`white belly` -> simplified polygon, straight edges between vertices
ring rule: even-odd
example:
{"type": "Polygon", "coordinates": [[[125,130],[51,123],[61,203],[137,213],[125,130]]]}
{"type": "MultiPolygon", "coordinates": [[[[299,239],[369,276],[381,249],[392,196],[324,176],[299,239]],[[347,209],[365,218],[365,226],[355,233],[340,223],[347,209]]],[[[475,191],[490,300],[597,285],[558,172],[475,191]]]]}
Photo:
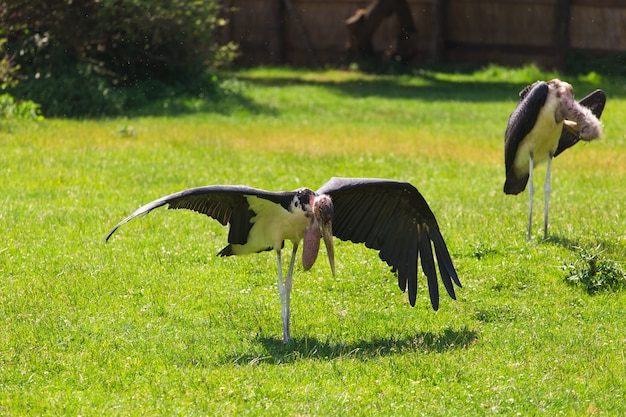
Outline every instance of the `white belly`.
{"type": "Polygon", "coordinates": [[[251,208],[257,215],[251,219],[253,225],[250,231],[246,244],[242,245],[233,244],[232,248],[235,255],[254,253],[272,248],[277,249],[281,248],[284,240],[290,240],[296,243],[302,240],[305,228],[309,225],[310,221],[303,211],[297,210],[293,213],[288,211],[278,204],[253,196],[246,197],[251,208]]]}

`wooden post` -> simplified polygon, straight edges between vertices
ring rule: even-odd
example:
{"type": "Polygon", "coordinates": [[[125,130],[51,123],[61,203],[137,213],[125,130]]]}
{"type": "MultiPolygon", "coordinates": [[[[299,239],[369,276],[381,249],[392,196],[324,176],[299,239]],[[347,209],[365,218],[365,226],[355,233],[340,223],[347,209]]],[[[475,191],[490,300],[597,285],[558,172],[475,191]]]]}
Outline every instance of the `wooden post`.
{"type": "Polygon", "coordinates": [[[292,0],[283,0],[284,3],[289,14],[293,19],[297,30],[299,33],[307,51],[310,60],[313,66],[319,66],[316,54],[311,40],[307,31],[302,23],[300,16],[293,3],[292,0]]]}
{"type": "Polygon", "coordinates": [[[569,48],[570,9],[570,0],[557,0],[555,5],[554,22],[554,26],[555,30],[554,35],[554,66],[558,69],[564,69],[565,61],[569,48]]]}
{"type": "Polygon", "coordinates": [[[283,8],[281,0],[273,0],[269,5],[271,8],[271,20],[267,25],[272,28],[268,37],[268,42],[269,62],[274,65],[284,64],[285,58],[285,47],[284,37],[285,39],[283,16],[283,8]]]}
{"type": "Polygon", "coordinates": [[[433,35],[430,60],[431,65],[436,65],[442,63],[445,57],[445,29],[446,9],[445,0],[433,0],[432,4],[433,30],[432,37],[433,35]]]}
{"type": "Polygon", "coordinates": [[[398,32],[396,36],[397,42],[394,57],[403,63],[409,63],[417,53],[416,39],[417,30],[413,20],[411,11],[406,0],[395,0],[395,10],[398,22],[398,32]]]}

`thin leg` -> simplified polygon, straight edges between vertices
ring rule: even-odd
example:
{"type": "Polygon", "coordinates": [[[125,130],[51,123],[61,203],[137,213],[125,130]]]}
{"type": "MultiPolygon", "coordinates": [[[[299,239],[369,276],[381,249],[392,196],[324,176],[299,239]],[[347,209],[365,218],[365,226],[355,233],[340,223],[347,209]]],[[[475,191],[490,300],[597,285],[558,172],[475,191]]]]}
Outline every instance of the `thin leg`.
{"type": "Polygon", "coordinates": [[[293,247],[292,257],[291,258],[287,275],[283,284],[282,275],[282,267],[281,252],[277,250],[278,268],[278,286],[281,302],[281,307],[283,327],[283,340],[286,344],[290,339],[290,294],[292,286],[292,279],[298,245],[296,243],[293,247]]]}
{"type": "Polygon", "coordinates": [[[532,225],[533,203],[534,193],[533,174],[534,164],[533,157],[533,153],[530,154],[529,163],[529,214],[528,229],[527,240],[530,241],[532,232],[532,225]]]}
{"type": "Polygon", "coordinates": [[[283,317],[284,337],[284,342],[288,342],[290,339],[290,296],[292,287],[292,283],[293,273],[296,257],[298,246],[299,245],[294,243],[288,272],[287,276],[285,280],[286,298],[286,310],[283,317]]]}
{"type": "Polygon", "coordinates": [[[288,324],[285,325],[286,297],[286,289],[283,283],[282,274],[282,267],[281,250],[276,250],[277,256],[278,280],[278,287],[281,304],[281,310],[283,325],[283,341],[288,340],[289,334],[288,324]]]}
{"type": "Polygon", "coordinates": [[[551,188],[551,173],[552,157],[552,153],[548,157],[546,177],[544,185],[544,239],[546,239],[548,235],[548,216],[549,200],[551,188]]]}

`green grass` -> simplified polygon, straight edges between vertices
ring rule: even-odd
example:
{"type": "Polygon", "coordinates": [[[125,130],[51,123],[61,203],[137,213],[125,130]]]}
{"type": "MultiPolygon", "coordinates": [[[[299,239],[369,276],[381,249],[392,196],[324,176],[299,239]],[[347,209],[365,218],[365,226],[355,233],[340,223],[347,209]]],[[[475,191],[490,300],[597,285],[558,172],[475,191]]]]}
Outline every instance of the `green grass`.
{"type": "MultiPolygon", "coordinates": [[[[532,67],[512,70],[494,67],[470,74],[421,71],[413,75],[386,76],[334,71],[251,69],[223,75],[227,95],[217,104],[186,96],[159,102],[125,118],[88,121],[53,120],[16,126],[0,132],[0,230],[0,415],[511,415],[622,416],[626,411],[626,291],[589,292],[568,284],[567,265],[577,265],[583,252],[619,266],[626,262],[626,133],[626,81],[593,75],[568,77],[579,97],[596,88],[606,89],[605,139],[569,150],[554,161],[549,240],[541,240],[542,219],[536,216],[533,241],[526,243],[527,193],[515,197],[503,195],[503,132],[520,88],[536,79],[553,77],[532,67]],[[410,181],[421,191],[435,212],[464,287],[458,291],[458,300],[443,299],[438,313],[431,310],[423,278],[416,307],[411,308],[392,275],[374,252],[353,244],[336,241],[337,275],[332,277],[323,253],[312,271],[296,270],[292,300],[292,343],[283,345],[274,254],[221,259],[214,255],[225,245],[227,229],[195,213],[160,210],[124,226],[106,246],[102,240],[108,230],[137,207],[160,196],[194,186],[239,183],[278,191],[306,186],[316,188],[332,176],[384,177],[410,181]]],[[[545,166],[536,175],[540,188],[545,166]]]]}

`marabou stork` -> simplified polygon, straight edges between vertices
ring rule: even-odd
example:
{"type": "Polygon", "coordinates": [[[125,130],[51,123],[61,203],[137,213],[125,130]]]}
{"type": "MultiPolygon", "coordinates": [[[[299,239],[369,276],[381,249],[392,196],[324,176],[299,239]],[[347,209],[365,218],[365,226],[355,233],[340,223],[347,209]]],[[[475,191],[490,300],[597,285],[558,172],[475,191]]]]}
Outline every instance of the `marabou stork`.
{"type": "Polygon", "coordinates": [[[311,268],[317,256],[322,236],[326,247],[332,272],[335,273],[333,235],[343,240],[359,243],[379,251],[379,257],[387,263],[397,275],[399,288],[404,292],[407,288],[411,307],[416,303],[418,252],[421,259],[422,269],[427,278],[430,300],[434,311],[439,307],[439,293],[434,253],[436,257],[441,279],[450,297],[456,299],[453,283],[462,287],[433,213],[419,191],[410,183],[379,179],[332,178],[316,192],[304,187],[290,192],[272,192],[241,185],[233,186],[216,185],[188,189],[156,200],[141,207],[115,226],[106,237],[106,242],[120,226],[161,206],[166,206],[170,209],[189,209],[206,215],[225,225],[230,224],[227,246],[219,252],[220,256],[240,255],[272,250],[276,251],[278,271],[278,287],[282,306],[283,342],[290,340],[290,296],[295,259],[299,244],[304,239],[302,259],[304,271],[311,268]],[[285,239],[292,241],[292,254],[287,275],[283,282],[281,254],[285,239]]]}
{"type": "Polygon", "coordinates": [[[605,106],[606,96],[602,89],[592,92],[578,103],[574,98],[572,85],[557,79],[546,82],[538,81],[520,91],[520,101],[509,118],[505,134],[505,159],[506,179],[503,190],[507,194],[520,194],[529,182],[529,218],[527,240],[531,239],[534,188],[533,183],[533,167],[547,160],[547,169],[544,187],[544,238],[547,238],[548,224],[548,212],[552,158],[577,143],[581,139],[587,142],[601,137],[602,125],[599,119],[605,106]]]}

